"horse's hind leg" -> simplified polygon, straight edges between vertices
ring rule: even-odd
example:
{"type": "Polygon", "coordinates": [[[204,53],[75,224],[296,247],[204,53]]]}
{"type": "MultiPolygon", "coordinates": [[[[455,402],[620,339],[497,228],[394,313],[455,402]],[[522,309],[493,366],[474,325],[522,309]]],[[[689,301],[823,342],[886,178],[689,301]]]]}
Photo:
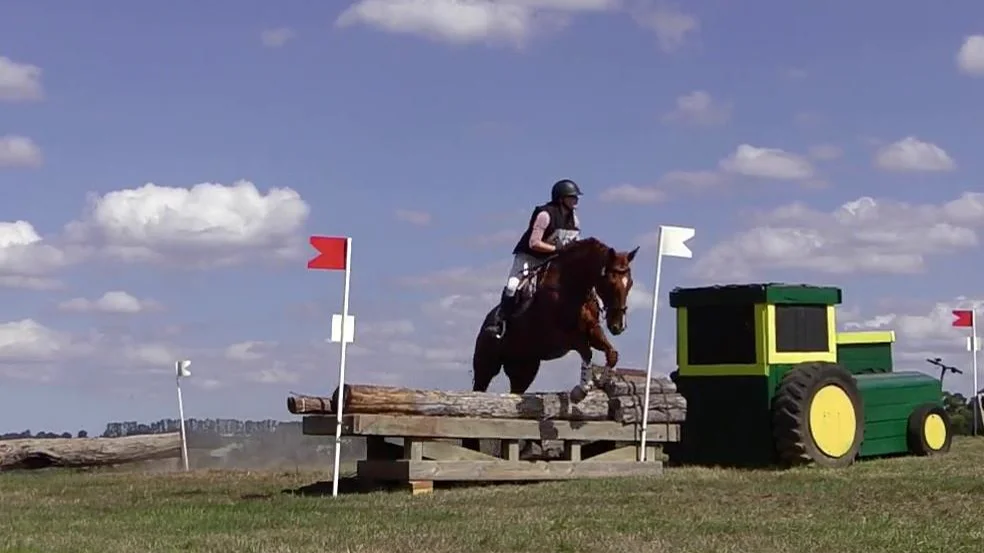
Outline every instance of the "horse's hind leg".
{"type": "Polygon", "coordinates": [[[477,339],[472,361],[473,381],[472,391],[483,392],[487,391],[494,377],[498,375],[502,367],[502,362],[497,341],[493,342],[491,338],[487,335],[482,335],[477,339]]]}
{"type": "Polygon", "coordinates": [[[535,359],[518,361],[516,360],[509,360],[504,365],[504,371],[510,382],[510,393],[518,394],[522,394],[526,392],[532,384],[536,377],[540,368],[541,362],[535,359]]]}

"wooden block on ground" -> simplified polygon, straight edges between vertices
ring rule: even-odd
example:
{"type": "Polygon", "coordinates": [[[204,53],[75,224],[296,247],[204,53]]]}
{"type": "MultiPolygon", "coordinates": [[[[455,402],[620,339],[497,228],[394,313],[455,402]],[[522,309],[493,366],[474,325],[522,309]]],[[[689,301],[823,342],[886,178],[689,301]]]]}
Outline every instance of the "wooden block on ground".
{"type": "Polygon", "coordinates": [[[387,461],[367,461],[358,461],[358,476],[383,481],[536,481],[590,478],[602,478],[620,476],[656,476],[663,474],[663,463],[657,460],[640,463],[636,461],[478,461],[413,461],[409,460],[387,461]]]}

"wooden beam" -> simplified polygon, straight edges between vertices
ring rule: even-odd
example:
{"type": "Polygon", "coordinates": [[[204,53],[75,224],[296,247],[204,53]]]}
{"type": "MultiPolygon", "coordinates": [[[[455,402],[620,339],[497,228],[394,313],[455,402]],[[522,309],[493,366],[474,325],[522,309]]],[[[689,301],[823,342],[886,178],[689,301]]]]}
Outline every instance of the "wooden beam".
{"type": "Polygon", "coordinates": [[[636,461],[582,461],[423,461],[379,461],[366,460],[358,462],[358,476],[378,481],[533,481],[636,476],[657,476],[663,473],[662,461],[649,461],[641,463],[636,461]]]}
{"type": "MultiPolygon", "coordinates": [[[[458,417],[408,416],[363,414],[343,415],[343,435],[445,438],[464,438],[522,440],[622,441],[629,442],[638,441],[641,436],[641,428],[634,424],[627,425],[612,421],[582,421],[552,420],[544,421],[513,419],[489,419],[458,417]]],[[[302,418],[302,433],[308,435],[335,435],[335,417],[328,415],[309,415],[302,418]]],[[[680,425],[675,423],[650,423],[647,427],[647,442],[653,443],[676,442],[680,441],[680,425]]]]}

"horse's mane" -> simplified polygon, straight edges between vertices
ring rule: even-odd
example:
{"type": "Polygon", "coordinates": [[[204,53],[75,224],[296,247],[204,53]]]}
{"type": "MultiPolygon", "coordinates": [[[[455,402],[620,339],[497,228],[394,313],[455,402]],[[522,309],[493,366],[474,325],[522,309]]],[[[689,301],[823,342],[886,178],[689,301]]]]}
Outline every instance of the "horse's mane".
{"type": "Polygon", "coordinates": [[[576,241],[563,248],[557,255],[555,263],[561,267],[560,280],[570,285],[581,287],[587,284],[588,280],[596,277],[606,262],[609,249],[608,245],[594,237],[587,237],[576,241]]]}

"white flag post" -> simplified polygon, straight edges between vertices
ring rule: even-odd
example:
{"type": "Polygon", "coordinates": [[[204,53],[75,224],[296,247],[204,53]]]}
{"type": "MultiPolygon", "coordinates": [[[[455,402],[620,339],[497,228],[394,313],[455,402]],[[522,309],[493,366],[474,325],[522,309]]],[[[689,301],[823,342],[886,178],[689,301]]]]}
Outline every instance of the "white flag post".
{"type": "Polygon", "coordinates": [[[182,394],[180,382],[181,378],[191,376],[191,372],[188,369],[191,363],[190,359],[175,362],[177,396],[179,413],[180,427],[180,434],[182,449],[183,466],[185,471],[189,471],[189,464],[185,423],[182,394]]]}
{"type": "MultiPolygon", "coordinates": [[[[974,395],[976,401],[979,414],[984,413],[984,409],[981,404],[980,391],[978,377],[978,353],[980,346],[977,330],[977,322],[976,309],[971,309],[971,336],[969,342],[972,358],[973,383],[974,395]]],[[[973,417],[974,424],[973,429],[973,435],[977,437],[979,429],[978,416],[973,417]]]]}
{"type": "Polygon", "coordinates": [[[696,231],[692,228],[662,225],[659,228],[659,234],[652,308],[650,333],[647,360],[647,373],[639,452],[639,461],[643,463],[646,459],[646,451],[648,418],[654,350],[657,310],[660,295],[659,293],[663,256],[686,258],[692,258],[693,254],[685,242],[694,237],[696,231]]]}
{"type": "Polygon", "coordinates": [[[331,333],[333,340],[337,336],[340,342],[340,355],[338,379],[338,392],[336,410],[336,424],[334,448],[332,496],[338,497],[341,438],[347,346],[354,334],[354,318],[349,315],[349,305],[351,266],[352,237],[335,237],[311,236],[310,244],[319,251],[319,255],[308,262],[307,267],[311,269],[344,270],[342,312],[337,318],[333,316],[331,333]]]}
{"type": "MultiPolygon", "coordinates": [[[[977,323],[976,308],[969,309],[956,309],[951,312],[957,318],[952,322],[952,326],[959,327],[970,328],[971,333],[967,341],[967,346],[972,358],[972,365],[973,397],[978,411],[982,410],[979,391],[978,374],[978,357],[977,353],[980,349],[979,339],[977,333],[977,323]]],[[[978,415],[976,412],[972,422],[972,435],[976,436],[978,433],[978,415]]]]}

